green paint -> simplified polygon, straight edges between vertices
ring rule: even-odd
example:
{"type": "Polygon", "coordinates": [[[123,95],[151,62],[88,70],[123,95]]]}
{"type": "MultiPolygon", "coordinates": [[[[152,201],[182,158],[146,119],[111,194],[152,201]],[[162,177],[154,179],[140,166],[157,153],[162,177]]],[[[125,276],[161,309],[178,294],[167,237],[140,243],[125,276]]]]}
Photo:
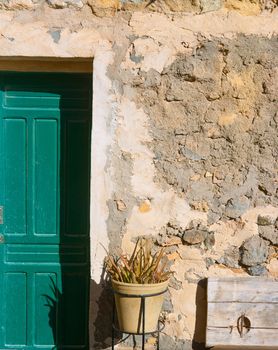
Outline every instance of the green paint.
{"type": "Polygon", "coordinates": [[[89,259],[89,207],[91,103],[91,76],[86,74],[6,73],[0,73],[0,203],[4,208],[4,222],[0,227],[0,232],[4,237],[4,243],[0,244],[0,348],[48,349],[88,349],[89,259]]]}

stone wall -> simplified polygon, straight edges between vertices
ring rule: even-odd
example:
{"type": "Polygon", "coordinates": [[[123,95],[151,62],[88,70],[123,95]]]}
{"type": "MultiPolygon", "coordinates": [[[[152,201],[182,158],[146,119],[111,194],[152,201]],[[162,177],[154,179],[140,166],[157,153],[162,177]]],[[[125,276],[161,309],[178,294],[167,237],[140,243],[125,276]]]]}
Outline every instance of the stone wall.
{"type": "Polygon", "coordinates": [[[173,275],[165,304],[166,327],[163,333],[162,349],[204,349],[206,306],[205,294],[206,278],[210,276],[226,276],[265,275],[278,279],[278,136],[278,37],[278,14],[277,1],[243,0],[210,1],[206,0],[171,0],[146,2],[90,0],[51,0],[47,1],[5,0],[0,2],[0,44],[2,56],[94,58],[91,233],[92,254],[91,323],[90,328],[92,349],[106,349],[111,344],[110,333],[111,295],[102,275],[102,264],[105,253],[101,244],[114,251],[131,250],[137,237],[141,235],[152,237],[156,245],[165,247],[173,275]]]}

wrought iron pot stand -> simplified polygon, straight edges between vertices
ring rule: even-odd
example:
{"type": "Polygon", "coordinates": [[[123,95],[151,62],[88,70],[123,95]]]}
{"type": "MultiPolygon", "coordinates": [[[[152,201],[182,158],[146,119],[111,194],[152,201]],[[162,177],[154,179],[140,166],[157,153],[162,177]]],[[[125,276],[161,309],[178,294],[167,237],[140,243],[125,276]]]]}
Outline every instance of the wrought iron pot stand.
{"type": "Polygon", "coordinates": [[[113,304],[112,327],[112,350],[114,350],[115,344],[115,334],[116,332],[128,334],[128,336],[133,335],[142,335],[142,350],[146,349],[145,348],[145,341],[146,335],[153,334],[157,334],[157,350],[159,350],[160,342],[160,332],[164,329],[165,325],[163,321],[159,320],[158,321],[157,329],[151,332],[145,332],[145,316],[146,311],[145,308],[146,302],[146,298],[160,295],[166,293],[167,289],[163,291],[158,293],[148,294],[129,294],[121,293],[112,289],[113,293],[113,304]],[[116,318],[116,310],[115,299],[114,294],[129,298],[140,298],[141,300],[140,306],[139,325],[140,325],[142,319],[142,332],[138,332],[134,333],[128,332],[122,330],[117,327],[115,322],[116,318]]]}

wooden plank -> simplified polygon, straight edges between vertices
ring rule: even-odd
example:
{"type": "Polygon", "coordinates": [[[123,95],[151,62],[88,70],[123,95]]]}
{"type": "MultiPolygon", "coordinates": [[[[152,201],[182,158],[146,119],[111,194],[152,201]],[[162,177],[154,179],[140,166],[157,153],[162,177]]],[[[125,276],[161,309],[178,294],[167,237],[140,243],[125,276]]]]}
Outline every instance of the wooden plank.
{"type": "Polygon", "coordinates": [[[72,72],[79,73],[91,73],[93,65],[92,64],[92,59],[82,59],[74,61],[70,59],[52,60],[54,59],[43,59],[45,60],[36,59],[30,60],[21,58],[21,60],[15,59],[11,59],[7,60],[3,59],[0,59],[0,71],[7,71],[30,72],[67,72],[74,73],[72,72]]]}
{"type": "Polygon", "coordinates": [[[207,326],[206,343],[206,347],[216,346],[220,346],[222,347],[230,345],[230,346],[237,347],[241,349],[244,346],[248,346],[252,348],[258,346],[263,349],[268,346],[271,347],[278,348],[277,341],[277,331],[269,329],[252,329],[246,334],[241,338],[237,330],[233,330],[230,334],[230,329],[226,328],[212,327],[207,326]]]}
{"type": "Polygon", "coordinates": [[[264,278],[256,277],[251,277],[247,278],[208,278],[208,303],[213,302],[231,302],[266,303],[264,302],[273,303],[278,303],[278,281],[264,278]]]}
{"type": "Polygon", "coordinates": [[[242,278],[208,278],[208,307],[207,320],[206,343],[206,347],[216,347],[216,349],[261,349],[265,350],[270,349],[278,349],[278,281],[265,278],[255,277],[247,277],[242,278]],[[245,326],[241,335],[240,332],[239,317],[245,315],[249,321],[248,330],[245,326]]]}
{"type": "Polygon", "coordinates": [[[257,304],[253,303],[208,303],[208,327],[228,327],[232,326],[236,327],[238,318],[243,314],[250,320],[251,326],[253,328],[267,328],[271,329],[278,334],[278,304],[267,304],[261,303],[257,304]]]}

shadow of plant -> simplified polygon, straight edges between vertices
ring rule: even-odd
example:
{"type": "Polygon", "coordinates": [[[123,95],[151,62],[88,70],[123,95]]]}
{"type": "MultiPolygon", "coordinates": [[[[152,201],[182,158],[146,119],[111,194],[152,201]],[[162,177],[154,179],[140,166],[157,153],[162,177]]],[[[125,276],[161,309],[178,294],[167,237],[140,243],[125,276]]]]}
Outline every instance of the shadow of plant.
{"type": "Polygon", "coordinates": [[[48,316],[49,318],[49,326],[51,327],[53,335],[53,340],[55,345],[52,350],[60,348],[58,346],[59,342],[59,322],[60,318],[58,317],[59,313],[58,309],[60,303],[62,299],[62,294],[56,285],[53,278],[51,276],[50,279],[50,284],[49,286],[52,293],[52,296],[44,294],[43,297],[44,297],[46,302],[44,305],[49,308],[48,316]]]}

